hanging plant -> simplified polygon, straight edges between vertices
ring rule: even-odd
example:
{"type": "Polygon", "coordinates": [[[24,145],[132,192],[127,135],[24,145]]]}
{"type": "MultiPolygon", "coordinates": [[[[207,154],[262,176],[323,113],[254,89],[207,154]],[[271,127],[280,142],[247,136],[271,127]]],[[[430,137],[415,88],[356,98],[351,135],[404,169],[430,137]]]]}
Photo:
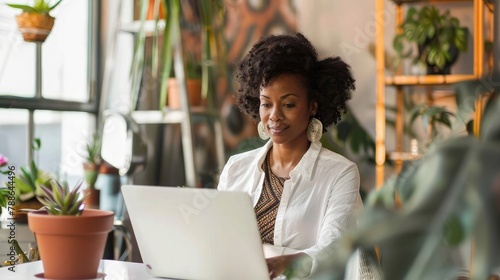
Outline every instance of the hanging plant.
{"type": "Polygon", "coordinates": [[[44,42],[47,37],[50,33],[54,24],[55,18],[49,15],[50,12],[60,4],[62,0],[59,0],[53,4],[50,3],[53,1],[39,0],[34,0],[33,6],[18,4],[6,4],[11,7],[22,10],[22,13],[16,17],[19,29],[23,35],[24,40],[28,42],[44,42]]]}

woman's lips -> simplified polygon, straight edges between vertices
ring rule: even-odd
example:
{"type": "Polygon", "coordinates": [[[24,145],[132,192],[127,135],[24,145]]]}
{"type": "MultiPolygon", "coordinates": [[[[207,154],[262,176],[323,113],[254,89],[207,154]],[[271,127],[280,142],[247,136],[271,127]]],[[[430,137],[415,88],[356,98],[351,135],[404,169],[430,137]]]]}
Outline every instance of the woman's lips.
{"type": "Polygon", "coordinates": [[[285,126],[279,125],[281,126],[277,126],[269,127],[268,129],[270,133],[274,134],[278,134],[284,131],[287,127],[285,126]]]}

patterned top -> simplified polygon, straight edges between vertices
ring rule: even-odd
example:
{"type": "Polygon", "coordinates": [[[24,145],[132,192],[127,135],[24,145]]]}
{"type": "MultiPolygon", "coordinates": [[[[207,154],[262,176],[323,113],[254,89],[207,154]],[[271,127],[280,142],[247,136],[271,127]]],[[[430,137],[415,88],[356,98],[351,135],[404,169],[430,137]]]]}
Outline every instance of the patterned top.
{"type": "Polygon", "coordinates": [[[276,217],[282,194],[284,183],[286,179],[279,177],[272,173],[270,162],[270,149],[263,164],[263,169],[265,172],[265,177],[261,194],[259,199],[255,207],[255,210],[259,229],[262,241],[265,244],[270,244],[274,245],[274,229],[276,217]]]}

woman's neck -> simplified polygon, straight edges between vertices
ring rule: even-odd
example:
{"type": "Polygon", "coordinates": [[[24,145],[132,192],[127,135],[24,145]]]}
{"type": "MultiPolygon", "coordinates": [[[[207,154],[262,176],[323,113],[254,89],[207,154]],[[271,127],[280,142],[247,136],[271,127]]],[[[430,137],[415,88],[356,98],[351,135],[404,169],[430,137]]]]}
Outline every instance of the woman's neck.
{"type": "Polygon", "coordinates": [[[281,144],[273,144],[270,156],[270,161],[271,169],[274,174],[279,177],[290,178],[289,172],[293,170],[300,161],[305,153],[306,153],[310,145],[309,140],[302,145],[293,145],[293,146],[281,144]]]}

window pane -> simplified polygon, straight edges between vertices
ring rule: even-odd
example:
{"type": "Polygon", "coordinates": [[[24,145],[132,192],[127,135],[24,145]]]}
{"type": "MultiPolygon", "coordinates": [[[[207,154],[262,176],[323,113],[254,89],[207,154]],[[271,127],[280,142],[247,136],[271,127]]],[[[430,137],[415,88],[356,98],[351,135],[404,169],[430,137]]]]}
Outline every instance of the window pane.
{"type": "MultiPolygon", "coordinates": [[[[42,46],[42,96],[48,98],[86,102],[88,98],[87,77],[88,21],[88,0],[74,0],[70,1],[64,1],[50,13],[56,18],[53,30],[42,46]]],[[[21,33],[17,29],[15,17],[21,11],[3,5],[8,1],[0,0],[2,7],[0,11],[0,54],[0,95],[10,94],[21,96],[35,96],[35,80],[36,50],[35,44],[23,41],[21,33]]],[[[26,4],[26,0],[9,0],[8,3],[17,3],[26,4]]]]}
{"type": "MultiPolygon", "coordinates": [[[[72,184],[83,178],[83,171],[82,166],[86,143],[95,128],[94,124],[95,118],[92,114],[77,112],[69,112],[35,111],[34,117],[35,121],[34,132],[35,138],[41,139],[41,148],[39,152],[35,152],[35,161],[39,169],[68,180],[72,184]]],[[[29,146],[27,136],[29,114],[27,110],[5,109],[0,109],[0,116],[4,116],[8,115],[10,119],[4,118],[0,118],[0,153],[9,158],[9,165],[15,166],[18,173],[21,166],[27,166],[27,152],[29,146]]],[[[0,176],[0,182],[5,181],[5,177],[0,176]]]]}
{"type": "Polygon", "coordinates": [[[69,181],[70,185],[83,178],[83,172],[82,165],[85,154],[85,145],[92,134],[94,130],[94,116],[87,113],[74,112],[35,111],[35,137],[40,138],[42,146],[39,155],[40,168],[69,181]]]}
{"type": "MultiPolygon", "coordinates": [[[[16,175],[19,171],[19,167],[24,166],[27,160],[28,143],[27,136],[28,110],[8,109],[0,109],[0,132],[0,153],[7,157],[9,162],[9,166],[14,166],[16,169],[16,175]]],[[[7,180],[6,175],[0,174],[0,182],[4,182],[7,180]]]]}

